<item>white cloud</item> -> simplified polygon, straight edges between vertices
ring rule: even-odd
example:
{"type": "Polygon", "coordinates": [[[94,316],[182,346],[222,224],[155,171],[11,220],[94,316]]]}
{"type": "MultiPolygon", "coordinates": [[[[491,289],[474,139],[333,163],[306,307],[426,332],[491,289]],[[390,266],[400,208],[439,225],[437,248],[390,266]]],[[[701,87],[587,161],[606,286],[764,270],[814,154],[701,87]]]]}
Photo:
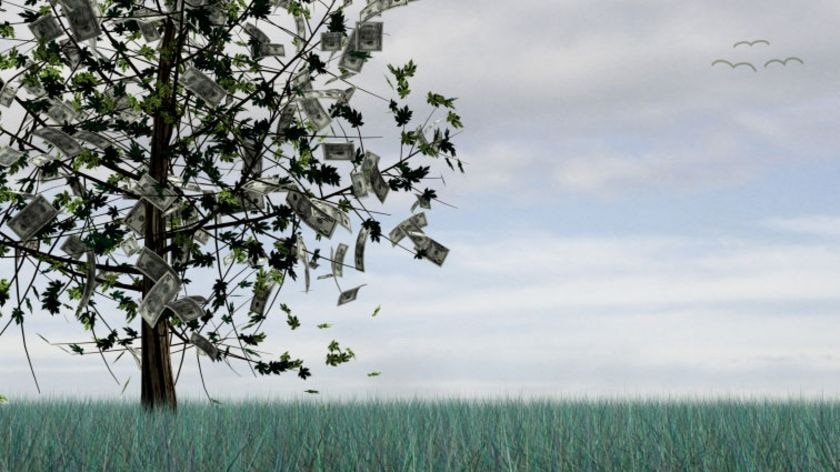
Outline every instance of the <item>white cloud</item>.
{"type": "Polygon", "coordinates": [[[765,220],[765,225],[778,231],[832,238],[840,237],[840,217],[823,215],[810,216],[791,218],[777,218],[765,220]]]}

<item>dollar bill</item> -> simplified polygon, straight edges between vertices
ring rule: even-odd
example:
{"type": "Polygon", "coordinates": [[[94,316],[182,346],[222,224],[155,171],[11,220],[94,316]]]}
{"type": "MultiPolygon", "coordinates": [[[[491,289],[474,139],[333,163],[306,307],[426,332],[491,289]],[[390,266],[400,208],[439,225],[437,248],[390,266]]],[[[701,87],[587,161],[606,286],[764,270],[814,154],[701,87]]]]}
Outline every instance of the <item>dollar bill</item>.
{"type": "Polygon", "coordinates": [[[141,246],[139,245],[135,236],[131,233],[125,240],[121,242],[120,247],[124,254],[128,257],[130,257],[138,253],[142,250],[141,246]]]}
{"type": "Polygon", "coordinates": [[[297,47],[297,51],[300,52],[303,48],[306,41],[306,23],[302,15],[295,15],[295,21],[297,37],[295,41],[297,47]]]}
{"type": "Polygon", "coordinates": [[[60,49],[66,58],[70,67],[76,69],[81,62],[81,51],[71,39],[65,39],[59,42],[60,49]]]}
{"type": "Polygon", "coordinates": [[[181,284],[176,275],[172,272],[165,272],[152,287],[143,299],[138,307],[138,312],[149,325],[154,328],[165,309],[167,304],[175,298],[180,290],[181,284]]]}
{"type": "Polygon", "coordinates": [[[331,119],[328,113],[324,109],[319,100],[314,98],[300,100],[300,104],[306,116],[315,126],[316,130],[320,130],[331,124],[331,119]]]}
{"type": "Polygon", "coordinates": [[[247,176],[253,175],[257,176],[261,174],[263,170],[262,145],[256,141],[250,138],[244,138],[241,143],[243,164],[242,173],[247,176]]]}
{"type": "Polygon", "coordinates": [[[352,232],[352,229],[349,215],[341,210],[337,207],[326,202],[314,200],[311,202],[316,207],[338,222],[339,224],[350,232],[352,232]]]}
{"type": "Polygon", "coordinates": [[[23,241],[31,239],[34,236],[45,226],[58,215],[59,211],[45,198],[38,194],[29,204],[7,222],[10,229],[23,241]]]}
{"type": "Polygon", "coordinates": [[[350,175],[351,179],[352,187],[352,192],[356,198],[361,198],[365,197],[369,194],[370,186],[368,179],[365,173],[361,171],[352,171],[350,175]]]}
{"type": "Polygon", "coordinates": [[[370,19],[377,16],[381,15],[384,8],[382,2],[378,0],[373,0],[375,1],[370,2],[361,10],[360,15],[361,22],[365,22],[370,19]]]}
{"type": "Polygon", "coordinates": [[[189,65],[181,76],[181,81],[184,87],[195,94],[208,104],[214,107],[218,106],[221,101],[227,94],[217,83],[202,72],[189,65]]]}
{"type": "Polygon", "coordinates": [[[388,184],[378,169],[379,168],[375,168],[370,175],[370,181],[371,187],[374,193],[380,201],[380,202],[384,203],[389,192],[390,188],[388,184]]]}
{"type": "Polygon", "coordinates": [[[59,23],[52,13],[48,13],[41,16],[28,25],[31,32],[38,42],[48,42],[56,39],[64,34],[59,23]]]}
{"type": "Polygon", "coordinates": [[[171,268],[162,257],[144,246],[141,251],[135,266],[139,270],[148,277],[155,282],[159,280],[168,272],[173,272],[171,268]]]}
{"type": "Polygon", "coordinates": [[[6,167],[10,167],[22,157],[23,157],[24,153],[20,151],[14,149],[8,146],[0,147],[0,166],[6,167]]]}
{"type": "Polygon", "coordinates": [[[16,96],[18,91],[18,87],[14,86],[8,82],[0,92],[0,105],[8,108],[14,100],[16,96]]]}
{"type": "Polygon", "coordinates": [[[142,363],[141,358],[137,351],[137,350],[130,346],[126,346],[126,348],[132,355],[135,361],[138,368],[142,371],[142,363]]]}
{"type": "Polygon", "coordinates": [[[247,23],[243,25],[244,32],[250,36],[255,39],[259,43],[266,43],[270,42],[270,37],[266,34],[255,25],[253,24],[247,23]]]}
{"type": "Polygon", "coordinates": [[[278,139],[284,139],[287,131],[292,125],[295,118],[296,106],[292,104],[289,104],[281,109],[278,119],[277,130],[277,135],[278,139]]]}
{"type": "Polygon", "coordinates": [[[248,311],[259,315],[264,315],[268,302],[268,300],[274,288],[274,283],[270,283],[264,288],[259,290],[255,290],[253,298],[248,311]]]}
{"type": "Polygon", "coordinates": [[[114,146],[114,143],[100,134],[84,130],[80,130],[75,133],[72,137],[78,140],[87,142],[93,145],[102,150],[105,150],[109,147],[114,146]]]}
{"type": "Polygon", "coordinates": [[[208,340],[199,334],[194,332],[190,336],[190,342],[196,346],[199,352],[209,357],[214,361],[221,360],[221,354],[215,346],[208,340]]]}
{"type": "Polygon", "coordinates": [[[338,300],[337,307],[351,302],[356,300],[358,295],[359,290],[367,284],[362,285],[354,288],[340,293],[338,300]]]}
{"type": "Polygon", "coordinates": [[[349,248],[346,244],[340,243],[336,249],[331,263],[332,273],[333,277],[343,277],[343,262],[347,252],[349,248]]]}
{"type": "Polygon", "coordinates": [[[310,275],[308,255],[305,244],[301,235],[298,233],[296,243],[296,250],[297,256],[299,261],[301,261],[304,267],[305,279],[305,291],[308,293],[310,285],[310,275]]]}
{"type": "Polygon", "coordinates": [[[86,252],[91,249],[76,235],[72,235],[65,239],[65,240],[61,247],[62,251],[73,259],[77,259],[86,252]]]}
{"type": "Polygon", "coordinates": [[[78,318],[87,307],[93,295],[96,284],[96,259],[93,251],[87,251],[86,254],[86,281],[79,304],[76,311],[75,316],[78,318]]]}
{"type": "Polygon", "coordinates": [[[312,79],[310,73],[308,69],[303,69],[292,76],[290,81],[290,85],[293,91],[297,93],[302,94],[313,90],[312,79]]]}
{"type": "Polygon", "coordinates": [[[266,207],[265,202],[265,196],[259,192],[244,190],[237,195],[237,199],[239,204],[239,207],[242,211],[251,212],[263,211],[266,207]]]}
{"type": "Polygon", "coordinates": [[[351,87],[344,90],[338,89],[314,90],[306,91],[303,95],[307,98],[332,99],[338,102],[347,103],[354,94],[356,89],[355,87],[351,87]]]}
{"type": "Polygon", "coordinates": [[[146,226],[145,222],[146,216],[146,204],[141,200],[139,200],[125,218],[124,222],[128,228],[132,230],[139,237],[145,237],[146,226]]]}
{"type": "Polygon", "coordinates": [[[364,254],[366,243],[367,238],[369,234],[369,229],[363,227],[359,232],[356,242],[354,256],[355,267],[357,271],[361,272],[365,272],[364,254]]]}
{"type": "Polygon", "coordinates": [[[344,40],[345,36],[344,33],[338,32],[324,32],[321,36],[321,43],[320,41],[321,50],[327,52],[334,52],[341,51],[344,45],[344,40]]]}
{"type": "Polygon", "coordinates": [[[449,252],[449,249],[422,233],[414,231],[411,231],[406,234],[413,240],[416,249],[419,251],[424,251],[425,258],[431,261],[437,265],[442,266],[449,252]]]}
{"type": "Polygon", "coordinates": [[[198,319],[206,315],[206,313],[200,300],[192,297],[186,297],[170,302],[167,306],[181,321],[186,322],[198,319]]]}
{"type": "Polygon", "coordinates": [[[78,114],[71,106],[61,101],[53,99],[49,99],[50,105],[46,112],[50,118],[60,125],[64,125],[73,122],[77,118],[78,114]]]}
{"type": "Polygon", "coordinates": [[[356,51],[367,52],[382,51],[383,43],[383,22],[366,22],[358,25],[356,39],[357,40],[356,47],[356,51]]]}
{"type": "Polygon", "coordinates": [[[140,178],[138,182],[142,198],[148,201],[159,210],[164,211],[168,209],[173,204],[177,197],[177,194],[166,186],[161,184],[147,173],[145,173],[140,178]]]}
{"type": "Polygon", "coordinates": [[[289,206],[303,222],[315,231],[325,237],[331,238],[337,225],[337,221],[321,210],[313,205],[311,201],[303,194],[294,190],[290,190],[287,194],[287,202],[289,206]]]}
{"type": "Polygon", "coordinates": [[[63,153],[69,157],[74,157],[82,153],[84,149],[72,137],[61,131],[55,128],[41,128],[33,132],[33,134],[53,145],[63,153]]]}
{"type": "Polygon", "coordinates": [[[77,42],[86,41],[94,38],[99,35],[101,31],[96,10],[91,0],[60,0],[62,7],[62,11],[77,42]]]}
{"type": "Polygon", "coordinates": [[[412,205],[410,211],[413,212],[419,207],[427,210],[431,209],[431,201],[422,194],[415,194],[417,200],[412,205]]]}
{"type": "Polygon", "coordinates": [[[195,241],[202,245],[206,244],[209,241],[210,235],[211,237],[210,233],[204,230],[199,230],[195,233],[194,237],[195,241]]]}
{"type": "Polygon", "coordinates": [[[344,70],[351,74],[358,74],[362,70],[365,60],[363,52],[360,56],[359,51],[356,51],[357,31],[355,28],[351,33],[346,45],[339,60],[339,68],[344,70]]]}
{"type": "Polygon", "coordinates": [[[281,57],[285,56],[285,48],[283,44],[275,43],[267,43],[261,45],[259,51],[259,57],[281,57]]]}
{"type": "Polygon", "coordinates": [[[137,23],[139,29],[143,37],[146,42],[153,42],[159,40],[161,37],[159,29],[163,22],[159,21],[142,21],[138,20],[137,23]]]}
{"type": "Polygon", "coordinates": [[[346,143],[323,143],[322,146],[324,153],[324,160],[334,160],[349,161],[354,159],[356,151],[355,150],[355,144],[351,141],[346,143]]]}
{"type": "Polygon", "coordinates": [[[410,231],[418,232],[422,232],[421,229],[429,225],[424,212],[420,212],[404,220],[389,232],[389,240],[392,242],[392,246],[396,246],[403,238],[407,236],[410,231]]]}

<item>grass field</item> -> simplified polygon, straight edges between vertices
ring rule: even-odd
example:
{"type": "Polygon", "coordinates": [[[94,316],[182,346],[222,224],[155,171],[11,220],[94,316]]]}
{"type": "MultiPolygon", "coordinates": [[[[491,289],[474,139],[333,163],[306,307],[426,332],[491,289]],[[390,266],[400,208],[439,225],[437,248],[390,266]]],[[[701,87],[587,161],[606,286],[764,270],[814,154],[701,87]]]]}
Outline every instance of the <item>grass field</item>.
{"type": "Polygon", "coordinates": [[[283,403],[243,402],[219,405],[189,401],[180,403],[177,415],[145,412],[135,403],[76,400],[25,401],[12,399],[0,407],[0,472],[71,471],[309,471],[643,471],[840,471],[840,402],[823,400],[563,400],[408,400],[335,402],[299,401],[283,403]]]}

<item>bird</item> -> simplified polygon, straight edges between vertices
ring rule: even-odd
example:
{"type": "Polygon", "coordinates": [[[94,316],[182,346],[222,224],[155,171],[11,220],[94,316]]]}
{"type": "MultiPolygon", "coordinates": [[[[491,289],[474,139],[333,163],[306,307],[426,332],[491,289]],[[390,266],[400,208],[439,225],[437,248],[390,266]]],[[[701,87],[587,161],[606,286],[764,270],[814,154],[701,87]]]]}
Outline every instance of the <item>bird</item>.
{"type": "Polygon", "coordinates": [[[304,393],[314,394],[318,394],[319,392],[318,390],[308,389],[310,390],[305,390],[304,393]]]}
{"type": "Polygon", "coordinates": [[[733,68],[733,69],[738,67],[739,66],[746,66],[752,68],[756,73],[757,71],[756,67],[752,64],[747,62],[742,62],[736,63],[734,64],[726,60],[725,60],[720,59],[713,62],[712,65],[713,66],[719,63],[725,64],[728,65],[733,68]]]}
{"type": "Polygon", "coordinates": [[[766,40],[760,39],[759,40],[749,41],[742,41],[736,42],[733,46],[733,48],[735,48],[743,44],[743,45],[747,45],[751,47],[759,43],[763,43],[767,45],[768,46],[770,46],[770,42],[766,40]]]}
{"type": "Polygon", "coordinates": [[[783,60],[777,59],[773,59],[766,62],[764,66],[766,69],[770,64],[774,63],[778,63],[782,65],[782,66],[786,66],[787,62],[792,60],[797,61],[801,64],[804,65],[804,61],[797,57],[789,57],[783,60]]]}

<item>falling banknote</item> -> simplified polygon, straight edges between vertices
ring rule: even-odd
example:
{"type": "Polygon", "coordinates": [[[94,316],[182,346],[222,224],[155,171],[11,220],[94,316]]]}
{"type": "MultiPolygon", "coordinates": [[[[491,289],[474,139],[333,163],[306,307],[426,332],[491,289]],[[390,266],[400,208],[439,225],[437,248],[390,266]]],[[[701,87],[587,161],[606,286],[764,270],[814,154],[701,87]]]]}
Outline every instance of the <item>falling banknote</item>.
{"type": "Polygon", "coordinates": [[[11,230],[23,241],[28,240],[58,215],[59,211],[45,198],[38,194],[28,205],[15,216],[9,220],[8,225],[11,230]]]}
{"type": "Polygon", "coordinates": [[[166,263],[164,259],[153,251],[144,247],[140,252],[136,265],[137,269],[139,270],[153,281],[158,281],[168,272],[172,271],[171,267],[166,263]]]}
{"type": "Polygon", "coordinates": [[[198,96],[203,100],[214,107],[218,106],[222,99],[226,96],[226,92],[214,81],[202,72],[192,67],[187,67],[181,77],[181,80],[184,87],[198,96]]]}
{"type": "Polygon", "coordinates": [[[358,293],[360,289],[367,284],[362,285],[354,288],[343,292],[339,295],[337,306],[340,306],[353,301],[357,299],[358,293]]]}
{"type": "Polygon", "coordinates": [[[191,343],[195,345],[198,348],[200,352],[206,355],[215,361],[220,360],[220,353],[214,345],[208,340],[197,333],[193,332],[190,338],[191,343]]]}
{"type": "Polygon", "coordinates": [[[166,272],[154,285],[148,293],[143,299],[138,307],[138,311],[142,317],[151,327],[155,327],[156,324],[168,303],[172,301],[176,296],[181,287],[180,282],[177,277],[173,272],[166,272]]]}

